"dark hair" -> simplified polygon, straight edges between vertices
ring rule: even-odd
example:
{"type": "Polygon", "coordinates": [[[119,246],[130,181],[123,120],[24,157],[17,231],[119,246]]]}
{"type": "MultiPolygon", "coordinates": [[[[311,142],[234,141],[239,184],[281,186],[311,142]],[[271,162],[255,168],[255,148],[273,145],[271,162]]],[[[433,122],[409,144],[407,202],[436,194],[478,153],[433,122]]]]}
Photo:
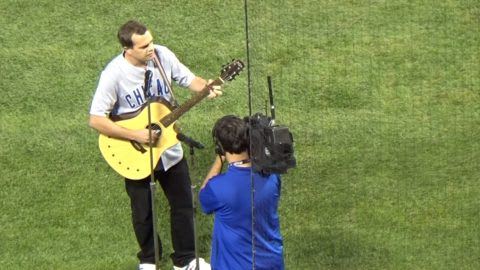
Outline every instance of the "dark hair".
{"type": "Polygon", "coordinates": [[[223,151],[236,154],[239,154],[245,151],[248,151],[249,146],[248,131],[248,127],[245,121],[236,116],[232,115],[228,115],[219,119],[215,124],[212,130],[212,135],[216,144],[220,144],[220,147],[223,148],[223,151]]]}
{"type": "Polygon", "coordinates": [[[141,23],[132,19],[121,26],[117,34],[118,39],[122,47],[132,48],[133,46],[132,35],[134,34],[143,35],[147,31],[147,27],[141,23]]]}

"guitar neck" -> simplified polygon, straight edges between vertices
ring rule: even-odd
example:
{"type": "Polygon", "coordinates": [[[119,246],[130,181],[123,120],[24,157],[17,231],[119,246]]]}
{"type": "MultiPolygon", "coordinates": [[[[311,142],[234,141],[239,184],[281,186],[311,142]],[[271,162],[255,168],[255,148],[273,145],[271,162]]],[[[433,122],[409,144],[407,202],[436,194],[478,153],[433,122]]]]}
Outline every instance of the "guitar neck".
{"type": "Polygon", "coordinates": [[[210,86],[217,86],[222,85],[224,81],[219,77],[207,86],[204,89],[197,93],[190,99],[175,109],[167,115],[163,117],[160,121],[164,127],[168,127],[172,124],[184,114],[203,99],[209,95],[210,91],[210,86]]]}

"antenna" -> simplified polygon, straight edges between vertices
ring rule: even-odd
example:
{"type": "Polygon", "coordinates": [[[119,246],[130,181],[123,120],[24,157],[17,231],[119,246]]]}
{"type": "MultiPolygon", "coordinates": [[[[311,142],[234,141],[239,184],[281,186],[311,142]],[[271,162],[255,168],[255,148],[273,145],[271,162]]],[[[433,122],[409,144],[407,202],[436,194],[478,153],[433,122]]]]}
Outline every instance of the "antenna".
{"type": "Polygon", "coordinates": [[[267,76],[267,79],[269,91],[269,95],[270,105],[271,115],[272,121],[271,119],[271,124],[274,125],[275,121],[275,107],[273,99],[273,90],[272,85],[271,76],[267,76]]]}

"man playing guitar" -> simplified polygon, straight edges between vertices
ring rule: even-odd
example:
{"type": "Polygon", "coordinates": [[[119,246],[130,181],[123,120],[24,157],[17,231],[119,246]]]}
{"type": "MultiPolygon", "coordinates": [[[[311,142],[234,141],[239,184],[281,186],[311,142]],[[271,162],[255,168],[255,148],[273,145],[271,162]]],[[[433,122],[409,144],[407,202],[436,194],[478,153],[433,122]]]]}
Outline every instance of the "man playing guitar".
{"type": "MultiPolygon", "coordinates": [[[[145,92],[149,96],[161,97],[170,102],[173,100],[170,84],[172,80],[182,87],[187,88],[195,92],[201,92],[207,85],[207,80],[194,75],[189,69],[178,60],[174,53],[164,46],[154,44],[152,35],[144,25],[136,21],[128,21],[118,30],[118,36],[123,52],[111,60],[102,72],[91,104],[89,125],[105,136],[131,141],[143,144],[149,144],[149,128],[133,129],[125,128],[112,121],[110,117],[126,114],[139,110],[146,101],[145,92]],[[145,74],[148,69],[152,72],[149,89],[144,89],[145,74]]],[[[171,214],[171,235],[174,252],[171,256],[175,269],[189,269],[195,264],[194,237],[192,216],[191,183],[187,163],[184,158],[181,144],[177,143],[162,153],[159,161],[154,171],[154,177],[160,184],[169,202],[171,214]]],[[[154,237],[153,232],[152,206],[150,192],[150,177],[138,180],[125,178],[125,187],[131,202],[132,217],[133,227],[140,249],[137,255],[140,262],[139,269],[144,270],[155,269],[154,237]]],[[[212,87],[208,97],[213,98],[222,94],[220,87],[212,87]]],[[[201,258],[200,263],[200,269],[211,269],[208,264],[201,258]]],[[[152,132],[152,141],[157,140],[159,135],[152,132]]],[[[159,257],[161,257],[162,250],[160,245],[159,257]]]]}

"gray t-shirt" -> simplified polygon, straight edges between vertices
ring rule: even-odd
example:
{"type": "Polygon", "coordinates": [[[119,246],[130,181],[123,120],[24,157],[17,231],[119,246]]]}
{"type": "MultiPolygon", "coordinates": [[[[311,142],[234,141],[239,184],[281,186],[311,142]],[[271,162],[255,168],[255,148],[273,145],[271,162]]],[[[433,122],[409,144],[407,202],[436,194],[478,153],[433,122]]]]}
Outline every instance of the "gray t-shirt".
{"type": "MultiPolygon", "coordinates": [[[[124,58],[122,53],[110,61],[101,74],[96,91],[93,98],[90,110],[91,115],[105,116],[112,115],[119,115],[136,111],[146,102],[143,89],[146,69],[142,67],[138,67],[131,64],[124,58]]],[[[169,83],[173,80],[182,87],[188,87],[196,76],[189,69],[178,60],[174,53],[165,46],[155,45],[155,49],[159,57],[169,83]]],[[[146,68],[153,72],[151,86],[149,90],[150,95],[162,97],[169,101],[173,100],[169,89],[166,85],[158,69],[154,67],[153,62],[150,60],[146,68]]],[[[164,169],[167,170],[181,160],[183,156],[183,152],[180,142],[164,152],[161,157],[164,169]]]]}

